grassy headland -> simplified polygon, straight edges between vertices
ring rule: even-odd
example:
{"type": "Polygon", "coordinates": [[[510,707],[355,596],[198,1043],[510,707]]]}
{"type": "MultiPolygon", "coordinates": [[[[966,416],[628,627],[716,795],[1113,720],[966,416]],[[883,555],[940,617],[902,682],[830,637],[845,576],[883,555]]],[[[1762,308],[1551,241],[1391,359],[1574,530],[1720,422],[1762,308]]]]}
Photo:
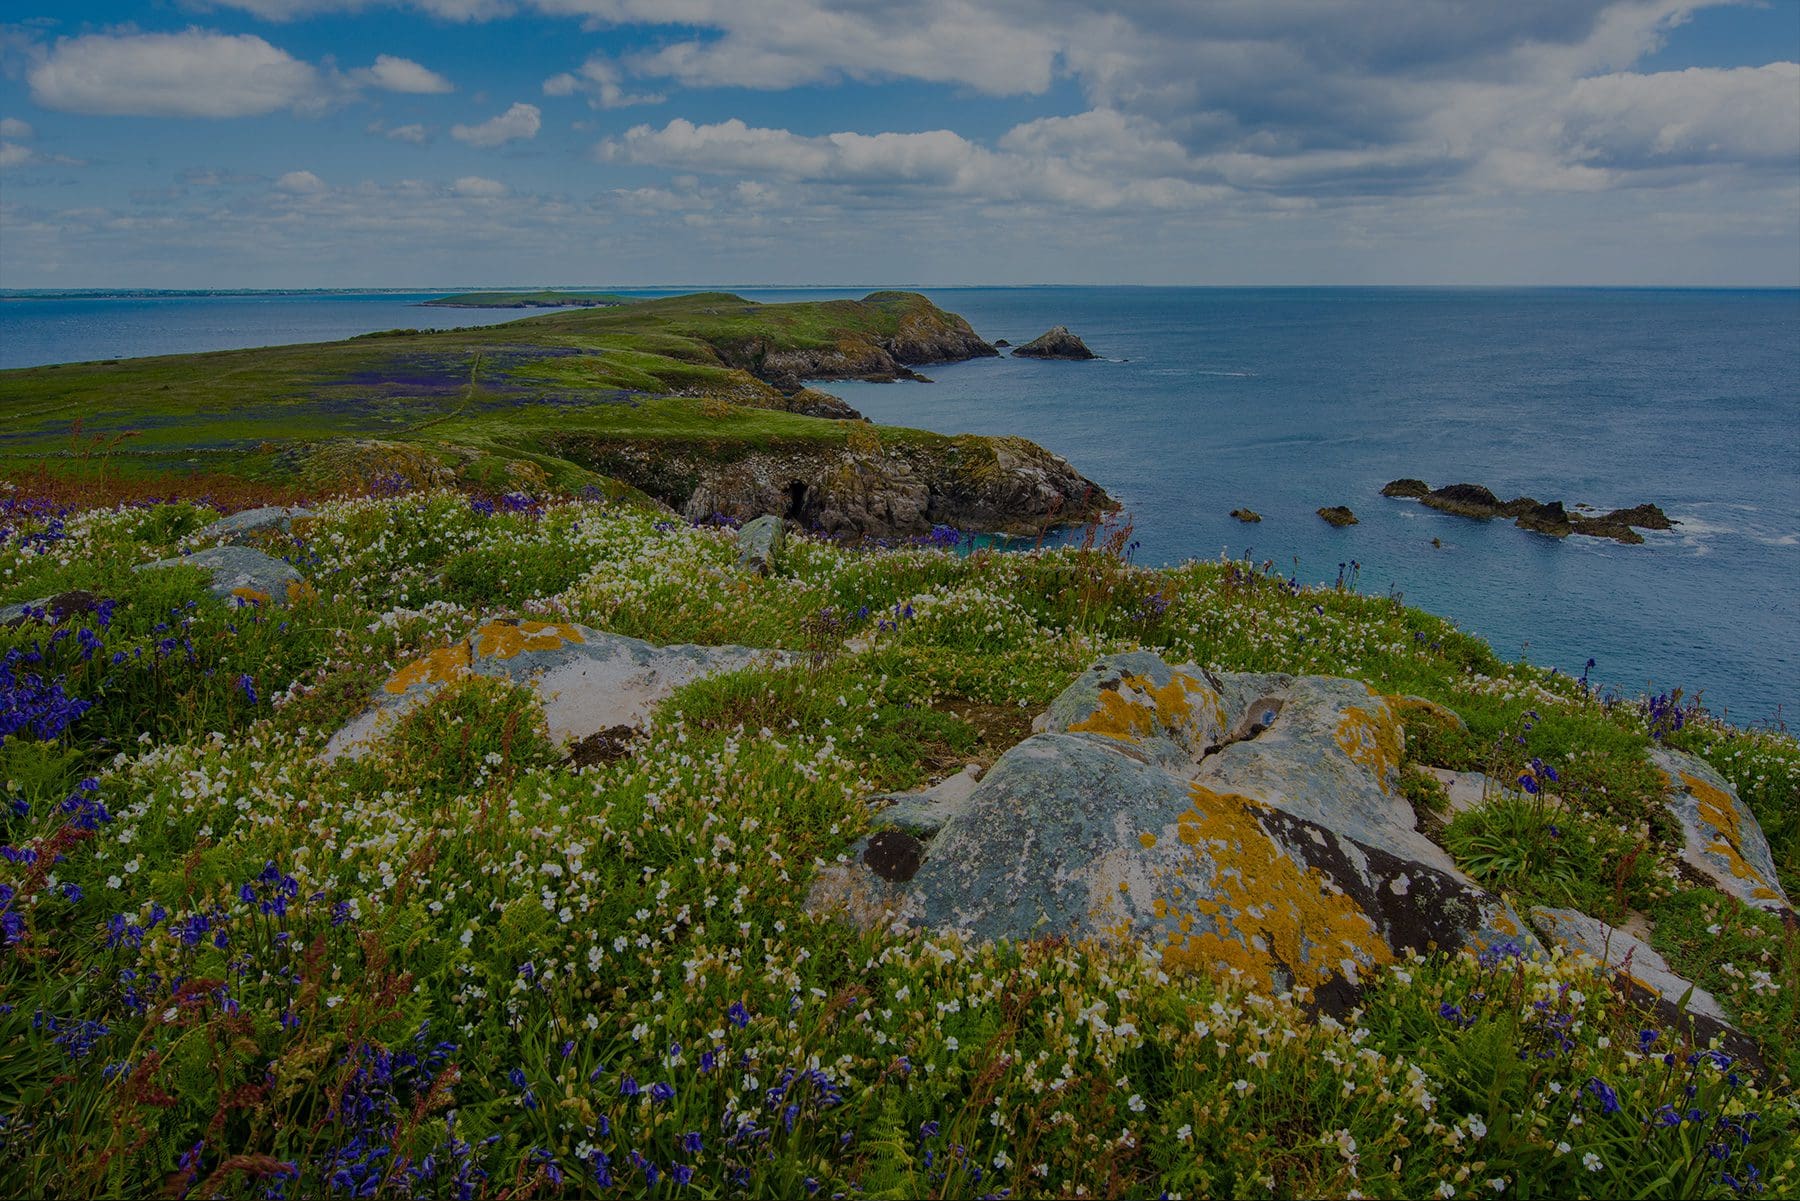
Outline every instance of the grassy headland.
{"type": "MultiPolygon", "coordinates": [[[[877,463],[876,477],[920,473],[953,510],[997,439],[960,438],[830,419],[856,416],[837,399],[801,386],[804,377],[898,378],[913,365],[994,352],[961,320],[913,293],[879,292],[862,300],[759,305],[725,293],[707,293],[551,314],[492,327],[446,331],[395,330],[329,343],[58,365],[0,372],[0,474],[40,470],[80,478],[98,467],[126,476],[224,475],[269,484],[330,485],[398,476],[412,483],[456,481],[503,491],[513,486],[644,488],[680,508],[705,473],[657,473],[653,465],[673,448],[693,463],[734,462],[757,452],[810,486],[852,458],[881,459],[885,448],[907,450],[906,464],[877,463]],[[608,477],[644,465],[636,479],[608,477]]],[[[1062,510],[1016,514],[1011,527],[1085,518],[1105,504],[1105,495],[1064,467],[1062,510]]],[[[821,491],[798,517],[830,511],[831,498],[821,491]]]]}

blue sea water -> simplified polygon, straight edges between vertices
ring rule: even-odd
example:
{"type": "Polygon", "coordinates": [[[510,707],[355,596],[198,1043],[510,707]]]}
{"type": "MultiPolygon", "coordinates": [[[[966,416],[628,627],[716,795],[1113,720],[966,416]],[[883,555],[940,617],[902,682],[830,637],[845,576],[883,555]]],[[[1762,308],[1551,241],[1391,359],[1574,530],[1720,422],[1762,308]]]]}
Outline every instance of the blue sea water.
{"type": "MultiPolygon", "coordinates": [[[[1450,617],[1506,654],[1576,674],[1593,657],[1593,679],[1631,694],[1681,687],[1739,723],[1763,723],[1800,709],[1800,291],[1432,289],[1191,289],[1086,288],[927,289],[936,303],[966,316],[984,337],[1022,343],[1054,324],[1070,325],[1103,359],[1085,364],[999,358],[929,368],[934,384],[828,384],[874,420],[948,432],[1023,434],[1062,454],[1123,502],[1134,521],[1139,563],[1245,554],[1313,582],[1335,580],[1341,564],[1360,563],[1359,586],[1450,617]],[[1378,495],[1382,483],[1401,476],[1484,483],[1496,492],[1610,508],[1655,501],[1681,524],[1637,547],[1579,536],[1559,542],[1499,522],[1472,522],[1378,495]],[[1335,530],[1314,514],[1332,503],[1352,506],[1361,523],[1335,530]],[[1241,505],[1262,513],[1262,523],[1244,526],[1227,515],[1241,505]]],[[[84,301],[91,311],[53,308],[73,301],[0,302],[0,365],[281,343],[400,326],[469,324],[518,314],[409,308],[411,296],[84,301]]],[[[858,295],[863,291],[736,290],[759,301],[858,295]]]]}

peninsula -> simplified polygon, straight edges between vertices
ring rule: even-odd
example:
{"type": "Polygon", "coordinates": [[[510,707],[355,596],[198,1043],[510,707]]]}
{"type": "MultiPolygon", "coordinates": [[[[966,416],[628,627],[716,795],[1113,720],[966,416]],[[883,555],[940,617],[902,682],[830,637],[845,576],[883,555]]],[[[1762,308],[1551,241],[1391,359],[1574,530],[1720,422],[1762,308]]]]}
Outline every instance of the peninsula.
{"type": "Polygon", "coordinates": [[[805,385],[807,379],[907,379],[915,366],[997,354],[965,321],[912,292],[883,291],[858,299],[763,305],[717,291],[558,312],[492,327],[443,331],[396,330],[334,342],[40,367],[0,372],[0,473],[29,466],[67,475],[93,471],[102,457],[110,470],[127,474],[205,473],[317,489],[390,478],[506,491],[519,486],[642,493],[687,516],[749,519],[768,512],[844,537],[928,534],[934,525],[1022,534],[1095,517],[1112,505],[1107,493],[1059,457],[1025,439],[946,435],[868,424],[839,399],[805,385]]]}
{"type": "Polygon", "coordinates": [[[632,303],[631,298],[605,293],[581,293],[550,290],[523,292],[475,292],[456,294],[422,302],[422,307],[521,309],[528,308],[570,308],[609,307],[632,303]]]}

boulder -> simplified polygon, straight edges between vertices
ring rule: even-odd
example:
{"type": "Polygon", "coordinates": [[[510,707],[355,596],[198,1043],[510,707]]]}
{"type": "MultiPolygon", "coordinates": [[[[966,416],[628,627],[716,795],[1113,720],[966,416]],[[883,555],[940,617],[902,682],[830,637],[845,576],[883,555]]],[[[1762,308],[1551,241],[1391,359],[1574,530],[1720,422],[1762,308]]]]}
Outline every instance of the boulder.
{"type": "Polygon", "coordinates": [[[1238,508],[1232,510],[1229,515],[1241,522],[1248,523],[1259,523],[1262,519],[1259,513],[1247,508],[1238,508]]]}
{"type": "Polygon", "coordinates": [[[775,570],[785,543],[785,524],[781,518],[773,515],[764,515],[744,525],[738,532],[738,567],[767,577],[775,570]]]}
{"type": "Polygon", "coordinates": [[[296,520],[311,517],[311,510],[297,506],[264,506],[238,512],[213,522],[191,536],[194,542],[220,542],[234,544],[245,541],[255,534],[273,530],[283,532],[288,531],[296,520]]]}
{"type": "Polygon", "coordinates": [[[0,607],[0,628],[14,628],[32,620],[40,620],[52,625],[58,625],[71,618],[88,614],[108,603],[97,594],[84,590],[71,590],[52,596],[0,607]]]}
{"type": "Polygon", "coordinates": [[[1135,651],[1103,659],[1075,681],[963,799],[877,820],[883,840],[865,839],[817,878],[808,904],[870,927],[894,923],[965,930],[983,939],[1059,936],[1143,947],[1173,971],[1224,972],[1264,989],[1308,988],[1332,1009],[1350,1005],[1364,973],[1410,950],[1536,942],[1511,908],[1460,874],[1443,851],[1418,832],[1398,781],[1402,728],[1384,699],[1354,680],[1210,672],[1135,651]]]}
{"type": "Polygon", "coordinates": [[[1599,520],[1645,529],[1664,531],[1672,529],[1675,524],[1658,506],[1652,503],[1644,503],[1625,509],[1617,509],[1603,515],[1599,520]]]}
{"type": "Polygon", "coordinates": [[[209,589],[214,596],[229,603],[234,599],[247,603],[287,605],[307,595],[308,586],[299,572],[288,563],[251,547],[220,546],[177,557],[140,565],[135,569],[141,571],[185,566],[202,568],[211,575],[209,589]]]}
{"type": "Polygon", "coordinates": [[[1406,498],[1422,498],[1430,492],[1429,485],[1417,478],[1406,477],[1388,482],[1381,490],[1382,496],[1406,498]]]}
{"type": "MultiPolygon", "coordinates": [[[[1617,973],[1630,992],[1649,1004],[1664,1022],[1675,1026],[1703,1045],[1718,1036],[1732,1055],[1760,1063],[1759,1052],[1754,1042],[1731,1026],[1727,1012],[1711,994],[1675,973],[1656,950],[1634,935],[1573,909],[1531,908],[1530,918],[1545,941],[1588,956],[1617,973]]],[[[1674,1051],[1673,1041],[1657,1047],[1661,1051],[1674,1051]]]]}
{"type": "Polygon", "coordinates": [[[1318,508],[1317,514],[1328,523],[1336,527],[1343,527],[1358,524],[1358,520],[1353,511],[1346,506],[1330,506],[1318,508]]]}
{"type": "Polygon", "coordinates": [[[1468,483],[1457,483],[1433,490],[1420,498],[1422,503],[1438,510],[1461,516],[1483,519],[1501,515],[1506,506],[1485,486],[1468,483]]]}
{"type": "Polygon", "coordinates": [[[870,805],[887,803],[887,807],[876,812],[871,823],[876,830],[892,829],[926,838],[933,836],[948,822],[966,811],[982,773],[978,765],[970,764],[963,771],[926,789],[911,793],[889,795],[871,798],[870,805]]]}
{"type": "Polygon", "coordinates": [[[1011,351],[1015,357],[1068,360],[1089,360],[1097,357],[1083,342],[1066,327],[1058,325],[1030,342],[1011,351]]]}
{"type": "Polygon", "coordinates": [[[552,737],[577,742],[603,732],[614,742],[644,726],[653,706],[677,688],[698,679],[748,667],[786,662],[786,654],[737,646],[657,645],[571,623],[498,619],[484,623],[464,639],[419,658],[396,672],[376,694],[370,708],[332,736],[323,755],[326,761],[358,756],[382,737],[399,718],[425,702],[447,684],[470,675],[504,679],[532,688],[541,701],[552,737]]]}
{"type": "Polygon", "coordinates": [[[1769,845],[1753,814],[1731,786],[1712,766],[1700,758],[1666,747],[1651,751],[1651,761],[1665,779],[1664,801],[1683,831],[1683,859],[1687,866],[1707,879],[1712,886],[1752,906],[1777,913],[1792,909],[1792,903],[1783,891],[1769,845]]]}

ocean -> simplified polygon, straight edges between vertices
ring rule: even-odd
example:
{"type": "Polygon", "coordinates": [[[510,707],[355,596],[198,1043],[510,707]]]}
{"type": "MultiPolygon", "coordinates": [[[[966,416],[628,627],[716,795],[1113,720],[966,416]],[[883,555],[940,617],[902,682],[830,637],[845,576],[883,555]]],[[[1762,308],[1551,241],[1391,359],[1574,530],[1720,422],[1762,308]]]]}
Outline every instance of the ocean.
{"type": "MultiPolygon", "coordinates": [[[[933,384],[826,384],[874,420],[941,431],[1024,435],[1062,454],[1121,501],[1134,523],[1135,561],[1154,565],[1224,555],[1273,565],[1311,584],[1353,574],[1358,587],[1450,617],[1506,655],[1580,674],[1630,695],[1678,688],[1741,725],[1794,718],[1800,702],[1800,291],[1533,289],[1243,289],[1036,287],[924,289],[939,305],[966,316],[984,337],[1023,343],[1056,323],[1070,326],[1102,359],[1084,363],[994,359],[926,368],[933,384]],[[1470,521],[1378,495],[1387,480],[1484,483],[1504,499],[1520,494],[1606,509],[1653,501],[1680,524],[1636,547],[1581,536],[1558,542],[1499,521],[1470,521]],[[1333,529],[1314,510],[1348,504],[1360,523],[1333,529]],[[1249,526],[1228,516],[1241,505],[1264,516],[1249,526]]],[[[400,326],[445,327],[519,318],[515,311],[418,309],[431,293],[0,301],[0,367],[314,340],[400,326]]],[[[738,290],[765,301],[861,295],[865,290],[738,290]]]]}

